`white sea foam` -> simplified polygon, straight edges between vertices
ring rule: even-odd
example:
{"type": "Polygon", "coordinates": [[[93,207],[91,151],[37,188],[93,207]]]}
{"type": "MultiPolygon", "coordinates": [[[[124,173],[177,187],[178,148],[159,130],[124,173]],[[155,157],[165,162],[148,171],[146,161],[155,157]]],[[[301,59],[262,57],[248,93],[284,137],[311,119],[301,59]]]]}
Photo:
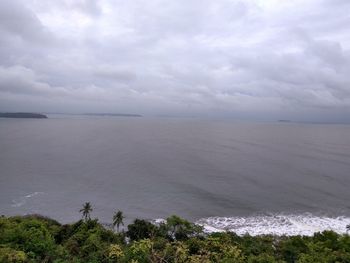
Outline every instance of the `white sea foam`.
{"type": "Polygon", "coordinates": [[[12,200],[12,205],[10,206],[15,207],[20,207],[26,204],[27,200],[38,195],[44,194],[44,192],[34,192],[32,193],[31,193],[27,195],[20,197],[17,199],[12,200]]]}
{"type": "Polygon", "coordinates": [[[232,231],[239,235],[249,234],[253,236],[269,234],[276,235],[285,235],[289,236],[298,235],[305,235],[310,236],[317,232],[321,232],[325,230],[331,230],[340,234],[342,233],[346,233],[346,226],[350,224],[350,217],[321,217],[310,214],[288,215],[276,214],[276,215],[241,217],[211,217],[198,220],[196,223],[203,226],[206,232],[213,232],[232,231]]]}
{"type": "Polygon", "coordinates": [[[152,223],[156,225],[159,225],[163,223],[166,223],[166,219],[160,218],[156,218],[158,219],[151,220],[152,223]]]}

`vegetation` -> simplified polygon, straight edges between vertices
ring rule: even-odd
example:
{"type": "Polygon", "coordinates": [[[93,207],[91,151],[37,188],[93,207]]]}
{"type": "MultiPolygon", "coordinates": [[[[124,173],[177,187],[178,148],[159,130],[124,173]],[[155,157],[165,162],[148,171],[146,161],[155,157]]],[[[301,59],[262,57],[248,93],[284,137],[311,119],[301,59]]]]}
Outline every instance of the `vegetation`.
{"type": "Polygon", "coordinates": [[[123,225],[124,227],[123,218],[124,220],[124,216],[122,212],[123,211],[117,211],[113,216],[113,228],[117,227],[117,232],[119,232],[119,229],[120,225],[123,225]]]}
{"type": "Polygon", "coordinates": [[[42,119],[47,118],[47,116],[43,114],[33,113],[25,113],[18,112],[14,113],[0,113],[0,118],[35,118],[42,119]]]}
{"type": "Polygon", "coordinates": [[[82,218],[86,221],[90,220],[91,219],[90,214],[90,212],[94,211],[93,210],[91,205],[90,202],[86,202],[83,207],[79,212],[83,213],[82,214],[82,218]]]}
{"type": "Polygon", "coordinates": [[[350,238],[349,234],[341,235],[331,231],[316,233],[312,237],[300,236],[289,237],[263,236],[239,236],[234,233],[220,233],[204,234],[201,227],[176,216],[169,217],[165,222],[155,225],[145,220],[137,219],[127,226],[127,231],[119,231],[119,227],[125,218],[120,210],[113,215],[113,225],[117,227],[118,233],[105,228],[95,219],[90,219],[91,203],[86,203],[81,211],[83,219],[71,224],[62,225],[58,222],[52,219],[37,215],[8,217],[0,216],[0,262],[53,262],[57,263],[70,262],[76,263],[89,262],[137,262],[142,263],[146,262],[181,263],[189,262],[194,263],[207,263],[211,262],[232,263],[268,263],[297,262],[302,263],[321,262],[350,262],[350,238]]]}

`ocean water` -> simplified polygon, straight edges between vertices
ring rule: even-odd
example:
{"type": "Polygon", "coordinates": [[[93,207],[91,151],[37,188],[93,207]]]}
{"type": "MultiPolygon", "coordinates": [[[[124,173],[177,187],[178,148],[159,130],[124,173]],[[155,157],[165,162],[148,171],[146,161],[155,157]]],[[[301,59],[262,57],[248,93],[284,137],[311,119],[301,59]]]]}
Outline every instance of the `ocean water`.
{"type": "Polygon", "coordinates": [[[50,116],[50,119],[0,119],[0,214],[9,215],[38,213],[55,218],[63,222],[70,222],[80,218],[79,210],[84,202],[91,202],[94,209],[91,216],[99,218],[101,222],[110,223],[115,210],[123,210],[127,222],[131,222],[134,218],[157,219],[175,214],[203,225],[207,231],[217,231],[232,230],[241,234],[309,234],[327,229],[343,233],[350,222],[350,125],[303,124],[293,123],[259,123],[211,120],[152,118],[50,116]]]}

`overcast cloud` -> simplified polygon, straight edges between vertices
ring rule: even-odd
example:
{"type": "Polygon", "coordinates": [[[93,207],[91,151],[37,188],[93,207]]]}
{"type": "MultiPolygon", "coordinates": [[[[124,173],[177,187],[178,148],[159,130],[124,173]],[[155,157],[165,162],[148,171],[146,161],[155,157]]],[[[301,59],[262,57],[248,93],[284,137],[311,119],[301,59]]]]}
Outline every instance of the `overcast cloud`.
{"type": "Polygon", "coordinates": [[[154,0],[143,1],[139,0],[74,0],[0,0],[0,111],[72,112],[106,112],[137,113],[147,115],[197,116],[269,119],[285,119],[319,121],[350,121],[350,0],[215,0],[180,0],[176,1],[154,0]]]}

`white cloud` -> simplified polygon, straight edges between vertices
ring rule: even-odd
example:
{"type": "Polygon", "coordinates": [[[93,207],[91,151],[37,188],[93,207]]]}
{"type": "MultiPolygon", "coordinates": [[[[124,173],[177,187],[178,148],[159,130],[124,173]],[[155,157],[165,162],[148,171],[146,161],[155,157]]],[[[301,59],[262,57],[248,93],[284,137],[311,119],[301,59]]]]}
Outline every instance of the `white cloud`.
{"type": "MultiPolygon", "coordinates": [[[[296,119],[305,116],[311,119],[324,115],[328,119],[343,116],[350,112],[350,33],[347,26],[350,22],[348,14],[350,2],[342,0],[279,1],[275,0],[170,1],[166,0],[135,1],[109,0],[93,1],[85,0],[73,1],[3,0],[0,5],[0,94],[6,94],[6,108],[11,102],[14,109],[23,96],[31,96],[31,100],[39,102],[49,97],[51,102],[42,106],[49,111],[63,111],[61,100],[71,101],[69,110],[83,112],[92,108],[97,111],[129,111],[152,114],[201,115],[221,115],[266,117],[289,116],[296,119]]],[[[33,106],[28,103],[28,111],[33,106]]]]}

